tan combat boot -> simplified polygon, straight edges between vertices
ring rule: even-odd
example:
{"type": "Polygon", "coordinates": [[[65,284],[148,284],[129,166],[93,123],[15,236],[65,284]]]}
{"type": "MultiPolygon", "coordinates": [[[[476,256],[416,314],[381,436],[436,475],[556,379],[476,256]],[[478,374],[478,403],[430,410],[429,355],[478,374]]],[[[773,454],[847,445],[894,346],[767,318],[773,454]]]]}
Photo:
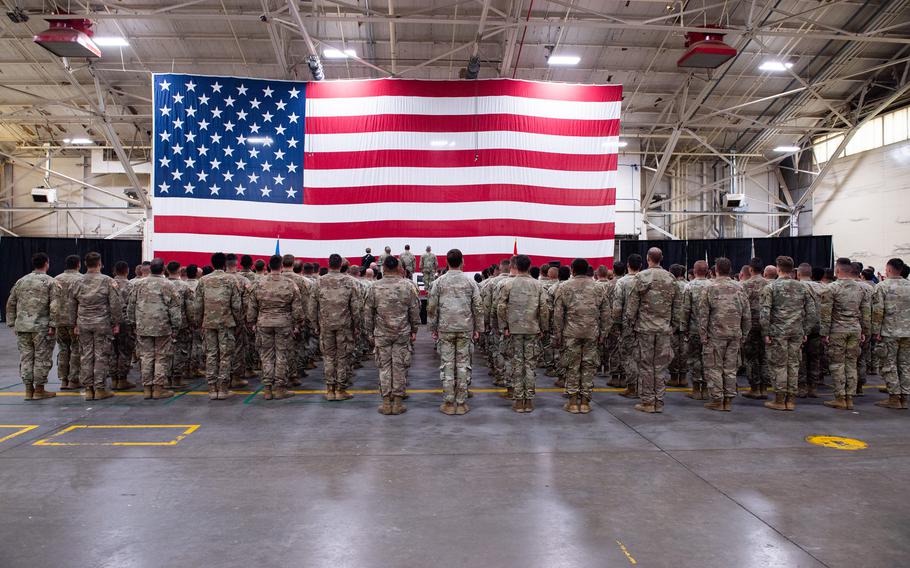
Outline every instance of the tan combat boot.
{"type": "Polygon", "coordinates": [[[217,388],[213,386],[209,386],[208,393],[210,401],[211,400],[217,400],[218,398],[218,390],[217,388]]]}
{"type": "Polygon", "coordinates": [[[444,414],[452,416],[456,414],[456,407],[454,403],[448,402],[444,402],[440,407],[440,411],[444,414]]]}
{"type": "Polygon", "coordinates": [[[247,380],[240,378],[232,378],[230,383],[229,388],[241,389],[249,386],[249,382],[247,380]]]}
{"type": "Polygon", "coordinates": [[[846,409],[849,410],[853,410],[854,408],[853,396],[849,395],[845,396],[845,401],[846,409]]]}
{"type": "Polygon", "coordinates": [[[823,401],[824,406],[831,408],[838,409],[846,410],[847,408],[845,398],[844,396],[835,396],[835,400],[823,401]]]}
{"type": "Polygon", "coordinates": [[[463,415],[469,412],[470,408],[466,403],[456,404],[455,413],[457,415],[463,415]]]}
{"type": "Polygon", "coordinates": [[[153,399],[157,400],[162,399],[169,398],[173,397],[175,393],[171,390],[165,388],[159,385],[155,385],[153,388],[153,399]]]}
{"type": "Polygon", "coordinates": [[[787,411],[791,411],[795,410],[795,404],[796,396],[792,394],[786,394],[785,399],[785,405],[787,411]]]}
{"type": "Polygon", "coordinates": [[[902,395],[904,394],[900,395],[899,395],[901,407],[901,409],[908,409],[908,395],[902,395]]]}
{"type": "Polygon", "coordinates": [[[709,402],[705,403],[703,406],[706,408],[711,410],[722,411],[724,410],[724,403],[722,398],[717,399],[713,399],[709,402]]]}
{"type": "Polygon", "coordinates": [[[290,398],[296,395],[296,393],[288,391],[286,387],[282,385],[272,388],[272,395],[274,400],[280,400],[290,398]]]}
{"type": "Polygon", "coordinates": [[[219,387],[217,391],[217,400],[227,400],[231,396],[232,392],[226,387],[219,387]]]}
{"type": "Polygon", "coordinates": [[[763,385],[759,387],[760,398],[762,399],[766,399],[768,395],[768,390],[769,386],[763,385]]]}
{"type": "Polygon", "coordinates": [[[572,413],[578,413],[577,395],[569,395],[568,400],[564,403],[563,410],[572,413]]]}
{"type": "Polygon", "coordinates": [[[900,395],[889,395],[888,400],[881,400],[874,403],[877,406],[885,408],[894,409],[902,409],[900,395]]]}
{"type": "Polygon", "coordinates": [[[34,399],[34,395],[35,389],[32,383],[27,383],[25,386],[26,391],[25,394],[25,399],[23,400],[30,401],[34,399]]]}
{"type": "Polygon", "coordinates": [[[533,399],[525,399],[524,404],[524,411],[525,413],[529,413],[533,412],[534,408],[533,399]]]}
{"type": "Polygon", "coordinates": [[[578,408],[580,414],[586,414],[591,412],[590,399],[582,395],[579,400],[579,404],[578,408]]]}
{"type": "Polygon", "coordinates": [[[60,390],[62,391],[79,390],[79,384],[74,381],[65,380],[61,380],[61,385],[60,390]]]}
{"type": "Polygon", "coordinates": [[[272,387],[270,386],[264,386],[262,390],[262,393],[264,400],[273,400],[274,397],[272,387]]]}
{"type": "Polygon", "coordinates": [[[85,387],[82,393],[85,401],[90,401],[94,400],[94,391],[93,387],[85,387]]]}
{"type": "Polygon", "coordinates": [[[723,400],[723,410],[726,411],[732,411],[733,399],[733,397],[724,397],[723,400]]]}
{"type": "Polygon", "coordinates": [[[339,401],[348,400],[353,398],[353,395],[347,392],[347,387],[343,386],[336,388],[335,396],[334,400],[339,401]]]}
{"type": "Polygon", "coordinates": [[[326,385],[326,391],[324,396],[325,400],[330,401],[336,401],[336,390],[334,385],[326,385]]]}
{"type": "Polygon", "coordinates": [[[143,387],[143,395],[145,400],[148,400],[153,399],[153,387],[150,385],[143,387]]]}
{"type": "Polygon", "coordinates": [[[101,400],[113,397],[115,393],[105,388],[95,388],[94,391],[94,400],[101,400]]]}
{"type": "Polygon", "coordinates": [[[688,393],[684,396],[693,400],[705,400],[704,392],[702,389],[702,384],[699,382],[693,382],[692,387],[690,393],[688,393]]]}
{"type": "Polygon", "coordinates": [[[760,388],[757,386],[750,386],[750,391],[742,394],[743,398],[755,399],[759,399],[763,398],[760,393],[760,388]]]}
{"type": "Polygon", "coordinates": [[[511,408],[514,412],[521,413],[525,412],[524,411],[524,407],[523,400],[519,399],[514,399],[511,408]]]}
{"type": "Polygon", "coordinates": [[[390,396],[382,396],[382,402],[379,408],[378,407],[378,412],[383,415],[392,415],[392,404],[390,396]]]}
{"type": "Polygon", "coordinates": [[[655,404],[648,404],[641,402],[643,403],[637,403],[634,407],[635,410],[646,413],[656,413],[655,404]]]}
{"type": "Polygon", "coordinates": [[[782,392],[775,392],[775,399],[772,401],[768,401],[764,403],[765,407],[770,409],[783,411],[787,410],[786,399],[786,395],[782,392]]]}
{"type": "Polygon", "coordinates": [[[407,407],[402,403],[402,397],[392,397],[392,406],[391,410],[393,415],[399,415],[404,413],[407,411],[407,407]]]}
{"type": "Polygon", "coordinates": [[[807,398],[808,394],[808,387],[805,385],[798,387],[797,398],[807,398]]]}
{"type": "Polygon", "coordinates": [[[637,384],[631,383],[626,386],[626,390],[618,394],[627,398],[638,398],[637,388],[637,384]]]}

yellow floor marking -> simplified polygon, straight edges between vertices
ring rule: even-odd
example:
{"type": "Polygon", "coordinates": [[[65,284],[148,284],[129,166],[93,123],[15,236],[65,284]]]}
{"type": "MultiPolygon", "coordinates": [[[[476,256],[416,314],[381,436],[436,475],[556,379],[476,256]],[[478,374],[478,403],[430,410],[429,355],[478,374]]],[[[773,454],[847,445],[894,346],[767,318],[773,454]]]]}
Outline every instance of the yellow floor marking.
{"type": "Polygon", "coordinates": [[[862,450],[868,448],[867,443],[857,439],[836,436],[820,435],[810,435],[805,438],[808,443],[834,449],[848,451],[853,451],[862,450]]]}
{"type": "Polygon", "coordinates": [[[17,431],[4,437],[0,438],[0,443],[4,442],[15,437],[25,433],[31,430],[38,428],[38,425],[0,425],[0,429],[11,429],[15,428],[17,431]]]}
{"type": "Polygon", "coordinates": [[[124,446],[175,446],[187,436],[198,429],[201,425],[180,425],[153,424],[149,425],[72,425],[41,440],[36,441],[31,445],[38,446],[72,446],[95,445],[124,446]],[[78,429],[165,429],[163,428],[178,429],[183,429],[182,433],[178,434],[173,440],[162,442],[55,442],[51,440],[78,429]]]}
{"type": "Polygon", "coordinates": [[[637,563],[636,559],[632,556],[625,545],[620,541],[616,539],[616,542],[620,548],[631,564],[635,565],[637,563]]]}

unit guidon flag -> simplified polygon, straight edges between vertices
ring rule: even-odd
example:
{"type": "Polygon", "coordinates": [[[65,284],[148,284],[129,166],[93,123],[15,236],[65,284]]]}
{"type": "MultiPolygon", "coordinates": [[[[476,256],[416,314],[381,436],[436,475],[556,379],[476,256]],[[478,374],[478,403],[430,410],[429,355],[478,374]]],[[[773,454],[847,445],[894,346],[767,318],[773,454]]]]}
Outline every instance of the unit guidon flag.
{"type": "Polygon", "coordinates": [[[152,248],[157,257],[204,265],[215,250],[263,257],[272,254],[279,236],[282,252],[323,262],[331,252],[358,259],[367,246],[378,252],[388,244],[397,255],[407,243],[418,256],[428,244],[439,255],[456,246],[465,254],[466,270],[479,270],[517,251],[530,255],[535,263],[584,257],[594,264],[612,265],[621,86],[555,84],[502,79],[451,81],[392,79],[354,81],[296,82],[171,74],[154,75],[154,155],[152,248]]]}

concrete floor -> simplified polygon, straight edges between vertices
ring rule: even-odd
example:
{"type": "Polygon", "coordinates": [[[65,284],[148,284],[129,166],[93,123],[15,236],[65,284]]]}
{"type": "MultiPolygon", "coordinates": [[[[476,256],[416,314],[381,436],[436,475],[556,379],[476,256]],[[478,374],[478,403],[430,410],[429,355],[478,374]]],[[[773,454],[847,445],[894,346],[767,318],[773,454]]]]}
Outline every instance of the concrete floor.
{"type": "MultiPolygon", "coordinates": [[[[131,394],[89,404],[72,395],[34,403],[21,401],[14,336],[3,327],[0,342],[0,425],[38,426],[0,443],[0,567],[37,567],[430,567],[619,567],[637,564],[646,567],[885,567],[909,565],[910,507],[905,498],[910,471],[910,414],[873,407],[877,392],[858,400],[855,413],[822,408],[820,399],[802,403],[793,414],[768,411],[757,402],[738,398],[734,413],[710,412],[677,392],[669,394],[664,415],[644,415],[612,392],[597,392],[591,415],[571,415],[561,410],[563,399],[557,392],[539,393],[537,412],[517,415],[496,394],[478,392],[466,417],[447,417],[438,412],[439,393],[414,393],[403,416],[385,417],[376,413],[377,394],[360,394],[350,401],[329,404],[313,393],[274,403],[246,395],[215,404],[194,393],[155,403],[131,394]],[[804,437],[815,434],[845,436],[869,443],[864,451],[842,451],[808,444],[804,437]],[[33,444],[74,425],[176,425],[180,428],[135,429],[73,429],[38,445],[33,444]],[[166,442],[197,423],[199,427],[174,446],[100,445],[113,442],[166,442]]],[[[412,389],[438,389],[436,360],[426,331],[421,329],[412,372],[412,389]]],[[[376,371],[370,363],[357,372],[357,389],[375,389],[376,371]]],[[[475,363],[475,389],[491,387],[484,365],[475,363]]],[[[305,388],[319,388],[320,370],[311,373],[305,388]]],[[[0,427],[0,439],[20,429],[0,427]]]]}

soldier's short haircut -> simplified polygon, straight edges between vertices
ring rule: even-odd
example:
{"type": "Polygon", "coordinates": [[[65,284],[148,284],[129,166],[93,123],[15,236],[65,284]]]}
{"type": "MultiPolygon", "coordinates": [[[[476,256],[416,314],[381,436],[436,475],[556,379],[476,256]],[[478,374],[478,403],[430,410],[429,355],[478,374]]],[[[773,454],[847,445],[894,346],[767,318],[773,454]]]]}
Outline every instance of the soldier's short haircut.
{"type": "Polygon", "coordinates": [[[302,261],[296,260],[293,264],[293,272],[297,274],[301,273],[303,269],[303,265],[302,261]]]}
{"type": "Polygon", "coordinates": [[[141,264],[136,265],[134,269],[134,274],[137,278],[138,277],[140,276],[142,272],[143,264],[139,263],[141,264]]]}
{"type": "Polygon", "coordinates": [[[502,259],[499,264],[501,272],[509,269],[512,261],[510,256],[510,258],[506,259],[502,259]]]}
{"type": "Polygon", "coordinates": [[[128,275],[129,271],[129,266],[126,262],[121,260],[122,261],[117,261],[114,265],[114,273],[117,275],[128,275]]]}
{"type": "Polygon", "coordinates": [[[709,271],[709,267],[707,262],[703,260],[699,260],[694,263],[693,268],[693,272],[695,276],[703,276],[707,275],[709,271]]]}
{"type": "Polygon", "coordinates": [[[150,266],[151,262],[152,261],[143,261],[141,264],[141,266],[146,267],[150,266]]]}
{"type": "Polygon", "coordinates": [[[257,272],[259,272],[265,269],[266,265],[265,261],[262,259],[257,259],[254,264],[254,267],[257,272]]]}
{"type": "Polygon", "coordinates": [[[660,263],[663,258],[663,254],[660,248],[656,247],[653,247],[648,250],[647,255],[648,260],[655,263],[660,263]]]}
{"type": "Polygon", "coordinates": [[[198,266],[194,264],[190,264],[186,267],[187,277],[191,279],[195,279],[197,277],[198,273],[198,266]]]}
{"type": "Polygon", "coordinates": [[[282,258],[282,266],[286,268],[292,268],[295,261],[294,255],[290,254],[285,254],[282,258]]]}
{"type": "Polygon", "coordinates": [[[222,252],[217,252],[212,255],[211,259],[211,263],[212,267],[216,270],[223,270],[225,266],[226,260],[226,255],[222,252]]]}
{"type": "Polygon", "coordinates": [[[602,264],[597,267],[596,272],[597,275],[599,279],[605,279],[609,276],[609,272],[606,266],[602,264]]]}
{"type": "Polygon", "coordinates": [[[862,279],[868,281],[873,281],[874,277],[875,277],[874,270],[871,268],[866,268],[862,271],[861,275],[862,279]]]}
{"type": "Polygon", "coordinates": [[[352,276],[356,277],[360,275],[360,273],[361,267],[358,265],[354,265],[349,268],[349,272],[352,276]]]}
{"type": "Polygon", "coordinates": [[[240,259],[240,263],[242,267],[247,269],[251,268],[253,264],[253,260],[251,256],[249,255],[243,255],[240,259]]]}
{"type": "Polygon", "coordinates": [[[328,273],[328,269],[324,267],[320,268],[319,268],[318,272],[320,276],[323,276],[327,274],[328,273]]]}
{"type": "Polygon", "coordinates": [[[343,259],[341,264],[340,271],[342,273],[347,273],[348,269],[349,269],[350,265],[347,259],[343,259]]]}
{"type": "Polygon", "coordinates": [[[153,275],[160,275],[164,272],[165,266],[164,260],[160,258],[154,258],[150,264],[150,270],[153,275]]]}
{"type": "Polygon", "coordinates": [[[276,272],[282,267],[283,263],[283,258],[278,255],[272,255],[269,259],[268,266],[271,271],[276,272]]]}
{"type": "Polygon", "coordinates": [[[776,258],[776,264],[778,271],[784,273],[789,274],[793,272],[794,266],[794,262],[791,257],[782,255],[776,258]]]}
{"type": "Polygon", "coordinates": [[[483,278],[480,274],[476,273],[474,275],[474,279],[477,284],[478,282],[478,284],[482,282],[483,278]]]}
{"type": "Polygon", "coordinates": [[[85,257],[85,263],[86,267],[91,268],[95,268],[101,266],[101,255],[96,252],[89,252],[85,257]]]}
{"type": "Polygon", "coordinates": [[[452,249],[447,252],[446,257],[447,266],[453,269],[457,269],[461,267],[463,263],[463,256],[462,252],[458,249],[452,249]]]}
{"type": "Polygon", "coordinates": [[[548,269],[547,274],[550,279],[558,279],[559,275],[559,268],[555,266],[551,265],[550,264],[548,269]]]}
{"type": "Polygon", "coordinates": [[[527,255],[521,254],[514,257],[515,266],[518,271],[522,273],[525,273],[529,271],[531,264],[531,259],[527,255]]]}
{"type": "Polygon", "coordinates": [[[812,274],[811,279],[816,282],[821,281],[824,276],[825,269],[821,267],[812,267],[812,274]]]}
{"type": "Polygon", "coordinates": [[[180,268],[180,263],[176,261],[169,261],[166,266],[168,273],[173,275],[178,273],[180,268]]]}
{"type": "Polygon", "coordinates": [[[340,269],[343,263],[343,259],[338,253],[334,253],[329,256],[328,260],[328,264],[329,268],[334,269],[340,269]]]}
{"type": "Polygon", "coordinates": [[[901,272],[901,276],[906,279],[906,278],[910,277],[910,265],[905,264],[901,272]]]}
{"type": "Polygon", "coordinates": [[[765,265],[763,260],[759,257],[754,257],[750,259],[749,266],[753,274],[762,274],[765,265]]]}
{"type": "Polygon", "coordinates": [[[78,269],[80,263],[80,259],[78,255],[70,255],[65,258],[65,269],[70,270],[78,269]]]}
{"type": "Polygon", "coordinates": [[[210,274],[214,272],[214,268],[210,265],[207,265],[203,267],[203,276],[210,274]]]}
{"type": "Polygon", "coordinates": [[[226,265],[236,265],[237,261],[237,257],[236,254],[232,253],[228,253],[225,258],[226,262],[226,265]]]}
{"type": "Polygon", "coordinates": [[[588,271],[589,265],[587,261],[583,258],[577,258],[571,262],[571,270],[573,275],[586,275],[588,271]]]}
{"type": "Polygon", "coordinates": [[[411,245],[407,244],[404,246],[404,250],[410,250],[410,246],[411,245]]]}
{"type": "Polygon", "coordinates": [[[569,266],[563,265],[558,268],[558,281],[568,281],[571,276],[571,270],[569,266]]]}
{"type": "Polygon", "coordinates": [[[481,273],[483,279],[486,279],[490,277],[490,269],[485,267],[481,273]]]}
{"type": "Polygon", "coordinates": [[[858,276],[862,273],[863,269],[863,264],[860,262],[851,262],[853,274],[856,276],[858,276]]]}
{"type": "Polygon", "coordinates": [[[807,263],[801,263],[797,268],[797,274],[802,277],[807,277],[811,278],[812,272],[812,266],[807,263]]]}
{"type": "Polygon", "coordinates": [[[615,262],[613,268],[614,274],[617,278],[626,275],[626,263],[621,261],[617,261],[619,262],[615,262]]]}
{"type": "Polygon", "coordinates": [[[732,263],[728,258],[724,257],[718,257],[715,261],[715,271],[718,276],[729,276],[732,269],[732,263]]]}
{"type": "Polygon", "coordinates": [[[900,274],[903,270],[905,265],[901,258],[892,258],[887,261],[887,266],[889,266],[900,274]]]}
{"type": "Polygon", "coordinates": [[[49,258],[47,254],[43,252],[37,252],[32,257],[32,262],[33,268],[38,269],[44,268],[49,262],[49,258]]]}
{"type": "Polygon", "coordinates": [[[313,272],[313,264],[309,263],[304,263],[303,267],[304,273],[305,274],[312,274],[313,272]]]}
{"type": "Polygon", "coordinates": [[[392,255],[387,255],[383,262],[384,269],[391,270],[395,270],[398,268],[399,262],[397,258],[392,255]]]}
{"type": "Polygon", "coordinates": [[[529,271],[531,277],[535,279],[539,279],[541,272],[541,271],[540,267],[536,266],[532,266],[529,271]]]}
{"type": "Polygon", "coordinates": [[[671,264],[669,271],[675,278],[679,278],[685,276],[686,271],[685,267],[679,264],[671,264]]]}
{"type": "Polygon", "coordinates": [[[627,257],[627,267],[632,270],[637,271],[641,270],[642,264],[642,257],[637,254],[632,254],[627,257]]]}

